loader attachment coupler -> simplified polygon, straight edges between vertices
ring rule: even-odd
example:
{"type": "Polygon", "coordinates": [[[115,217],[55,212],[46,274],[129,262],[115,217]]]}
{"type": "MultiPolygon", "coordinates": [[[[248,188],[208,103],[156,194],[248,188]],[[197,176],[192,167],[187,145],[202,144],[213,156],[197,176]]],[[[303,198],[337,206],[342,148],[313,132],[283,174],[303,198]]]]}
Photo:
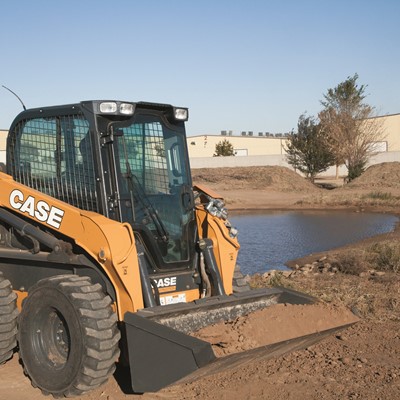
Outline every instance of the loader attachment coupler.
{"type": "Polygon", "coordinates": [[[305,348],[336,331],[345,328],[348,324],[297,337],[274,344],[223,357],[217,359],[213,352],[211,344],[203,340],[187,335],[204,327],[222,321],[232,321],[239,317],[260,309],[280,303],[300,305],[313,304],[315,299],[305,294],[283,288],[271,288],[254,290],[244,293],[204,299],[191,303],[184,303],[148,308],[134,313],[127,313],[124,318],[128,347],[132,386],[133,390],[138,393],[156,391],[177,381],[189,381],[205,375],[222,371],[252,360],[270,358],[297,349],[305,348]]]}

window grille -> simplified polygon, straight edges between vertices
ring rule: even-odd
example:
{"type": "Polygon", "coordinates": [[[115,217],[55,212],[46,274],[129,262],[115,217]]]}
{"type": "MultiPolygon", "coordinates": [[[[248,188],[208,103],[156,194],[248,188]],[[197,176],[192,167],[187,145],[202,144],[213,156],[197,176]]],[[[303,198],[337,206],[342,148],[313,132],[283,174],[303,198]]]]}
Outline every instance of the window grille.
{"type": "Polygon", "coordinates": [[[89,129],[88,121],[81,115],[66,116],[45,118],[37,118],[21,121],[16,127],[12,137],[11,149],[13,154],[11,164],[15,179],[19,182],[82,209],[99,212],[96,191],[92,144],[89,129]]]}
{"type": "Polygon", "coordinates": [[[164,193],[165,194],[169,193],[170,183],[168,177],[168,172],[165,145],[165,140],[161,123],[147,123],[145,124],[135,124],[123,129],[124,133],[123,140],[120,144],[118,151],[120,152],[120,165],[122,173],[128,173],[125,157],[125,153],[132,172],[138,179],[143,189],[147,195],[164,193]]]}

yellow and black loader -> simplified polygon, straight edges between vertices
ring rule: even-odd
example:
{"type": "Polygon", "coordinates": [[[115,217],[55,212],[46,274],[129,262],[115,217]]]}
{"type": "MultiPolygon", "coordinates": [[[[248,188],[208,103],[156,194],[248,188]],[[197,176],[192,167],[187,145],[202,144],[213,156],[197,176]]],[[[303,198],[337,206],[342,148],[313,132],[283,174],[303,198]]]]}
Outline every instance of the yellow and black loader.
{"type": "Polygon", "coordinates": [[[84,101],[74,104],[25,110],[14,119],[8,134],[6,172],[0,174],[0,363],[9,359],[17,347],[26,373],[34,386],[55,397],[78,396],[103,384],[114,371],[116,362],[129,366],[133,392],[155,391],[179,380],[188,380],[257,358],[268,357],[308,345],[331,333],[330,330],[216,360],[210,344],[187,334],[213,323],[228,320],[277,303],[309,304],[315,301],[307,295],[281,288],[233,292],[233,282],[238,249],[237,232],[229,223],[222,198],[206,188],[192,185],[186,140],[185,122],[188,118],[188,109],[161,104],[112,101],[84,101]]]}

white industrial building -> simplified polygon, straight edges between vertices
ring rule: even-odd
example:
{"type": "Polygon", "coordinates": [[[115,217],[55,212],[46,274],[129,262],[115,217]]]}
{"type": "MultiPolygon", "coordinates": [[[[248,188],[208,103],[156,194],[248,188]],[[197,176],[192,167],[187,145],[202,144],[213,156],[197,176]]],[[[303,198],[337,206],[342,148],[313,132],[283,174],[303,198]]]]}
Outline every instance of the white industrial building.
{"type": "MultiPolygon", "coordinates": [[[[211,167],[258,166],[263,165],[281,165],[288,166],[285,155],[285,148],[286,138],[283,134],[275,135],[264,132],[242,132],[236,135],[231,131],[222,131],[219,135],[213,134],[189,136],[187,141],[192,168],[211,167]],[[213,157],[216,144],[226,138],[233,146],[235,153],[235,157],[213,157]]],[[[371,163],[389,161],[400,161],[400,114],[394,114],[385,116],[375,117],[382,120],[382,124],[384,131],[384,136],[381,141],[376,143],[376,148],[380,153],[371,160],[371,163]]],[[[7,130],[0,130],[0,162],[6,163],[6,144],[7,130]]],[[[341,171],[345,174],[345,170],[341,171]]]]}
{"type": "MultiPolygon", "coordinates": [[[[291,167],[286,162],[285,152],[286,136],[281,134],[277,135],[273,135],[263,132],[242,132],[236,135],[231,131],[223,131],[218,135],[211,134],[192,136],[188,137],[187,141],[192,168],[215,167],[253,166],[270,165],[278,165],[291,167]],[[233,146],[236,157],[213,157],[216,144],[220,142],[226,138],[233,146]]],[[[382,140],[375,144],[378,154],[370,160],[370,164],[388,161],[400,161],[400,114],[394,114],[392,115],[380,116],[376,118],[382,121],[383,135],[382,140]]],[[[348,174],[344,167],[339,171],[343,174],[348,174]]],[[[328,169],[327,174],[332,174],[335,172],[328,169]]]]}

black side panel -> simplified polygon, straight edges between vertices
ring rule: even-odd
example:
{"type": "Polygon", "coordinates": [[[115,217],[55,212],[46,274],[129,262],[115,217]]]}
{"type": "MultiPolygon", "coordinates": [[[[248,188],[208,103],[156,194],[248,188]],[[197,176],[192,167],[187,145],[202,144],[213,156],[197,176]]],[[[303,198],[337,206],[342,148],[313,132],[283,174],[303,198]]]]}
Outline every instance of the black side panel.
{"type": "Polygon", "coordinates": [[[115,302],[116,296],[115,290],[108,280],[86,257],[82,255],[75,258],[76,263],[70,263],[60,260],[52,259],[52,254],[42,252],[35,254],[26,251],[0,247],[0,271],[11,283],[14,290],[28,291],[32,285],[36,284],[39,280],[58,275],[72,274],[80,276],[87,276],[91,278],[92,282],[101,284],[105,293],[109,294],[115,302]]]}
{"type": "Polygon", "coordinates": [[[139,393],[156,391],[184,377],[215,360],[215,356],[210,344],[144,318],[132,313],[127,313],[124,318],[128,346],[132,385],[134,392],[139,393]]]}

